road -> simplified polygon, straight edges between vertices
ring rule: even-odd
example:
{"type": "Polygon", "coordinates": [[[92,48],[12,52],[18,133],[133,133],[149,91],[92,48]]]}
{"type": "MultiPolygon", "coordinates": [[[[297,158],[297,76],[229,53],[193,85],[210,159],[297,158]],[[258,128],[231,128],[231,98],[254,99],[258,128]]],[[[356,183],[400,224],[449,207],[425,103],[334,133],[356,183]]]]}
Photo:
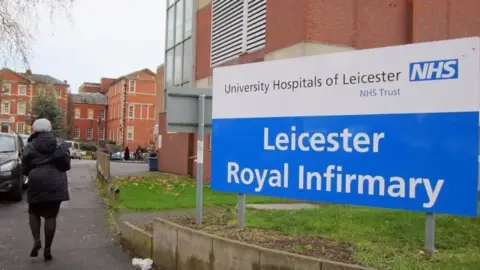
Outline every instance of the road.
{"type": "Polygon", "coordinates": [[[72,269],[79,270],[83,269],[88,270],[132,270],[131,259],[114,241],[113,237],[109,233],[105,209],[97,193],[93,177],[94,163],[90,161],[81,161],[73,160],[72,165],[72,170],[68,172],[69,180],[69,185],[71,200],[62,204],[57,224],[57,232],[52,247],[53,261],[49,263],[44,263],[42,254],[37,258],[30,258],[29,255],[33,242],[29,228],[26,202],[12,203],[0,202],[0,270],[59,270],[72,269]]]}

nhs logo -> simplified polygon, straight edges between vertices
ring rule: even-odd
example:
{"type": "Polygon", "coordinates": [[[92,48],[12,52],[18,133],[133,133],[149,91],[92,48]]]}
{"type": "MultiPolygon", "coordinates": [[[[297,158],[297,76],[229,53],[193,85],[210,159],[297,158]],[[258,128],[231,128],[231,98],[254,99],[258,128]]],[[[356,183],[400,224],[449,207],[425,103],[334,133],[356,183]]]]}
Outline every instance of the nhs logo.
{"type": "Polygon", "coordinates": [[[435,80],[458,79],[458,59],[449,59],[447,60],[440,60],[421,62],[414,62],[409,64],[409,81],[426,81],[435,80]]]}

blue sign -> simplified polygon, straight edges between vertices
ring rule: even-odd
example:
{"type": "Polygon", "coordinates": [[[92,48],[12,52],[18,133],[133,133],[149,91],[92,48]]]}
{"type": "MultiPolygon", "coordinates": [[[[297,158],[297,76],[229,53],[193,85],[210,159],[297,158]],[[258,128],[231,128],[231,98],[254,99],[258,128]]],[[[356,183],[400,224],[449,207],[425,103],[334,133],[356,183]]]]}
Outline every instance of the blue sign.
{"type": "Polygon", "coordinates": [[[212,190],[287,198],[302,200],[452,214],[456,215],[475,216],[478,210],[479,98],[479,38],[462,39],[316,56],[214,69],[212,148],[212,190]],[[428,59],[454,59],[437,61],[428,59]],[[283,88],[275,85],[292,85],[283,88]]]}

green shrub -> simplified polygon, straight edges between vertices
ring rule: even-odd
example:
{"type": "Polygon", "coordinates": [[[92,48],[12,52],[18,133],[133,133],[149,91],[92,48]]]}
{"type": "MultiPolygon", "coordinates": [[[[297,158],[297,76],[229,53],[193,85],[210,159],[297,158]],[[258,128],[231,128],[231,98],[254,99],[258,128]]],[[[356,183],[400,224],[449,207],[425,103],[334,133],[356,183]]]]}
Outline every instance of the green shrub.
{"type": "Polygon", "coordinates": [[[80,145],[80,149],[83,151],[97,151],[97,145],[92,143],[81,143],[80,145]]]}

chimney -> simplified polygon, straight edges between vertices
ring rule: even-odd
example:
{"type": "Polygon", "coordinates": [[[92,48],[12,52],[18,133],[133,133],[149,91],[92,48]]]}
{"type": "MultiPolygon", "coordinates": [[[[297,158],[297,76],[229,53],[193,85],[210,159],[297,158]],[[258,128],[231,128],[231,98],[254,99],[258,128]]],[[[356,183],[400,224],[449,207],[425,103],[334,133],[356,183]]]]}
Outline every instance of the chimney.
{"type": "Polygon", "coordinates": [[[27,69],[25,73],[27,74],[25,75],[32,75],[31,69],[27,69]]]}
{"type": "Polygon", "coordinates": [[[68,84],[68,81],[67,80],[63,80],[64,83],[67,84],[68,84]]]}

